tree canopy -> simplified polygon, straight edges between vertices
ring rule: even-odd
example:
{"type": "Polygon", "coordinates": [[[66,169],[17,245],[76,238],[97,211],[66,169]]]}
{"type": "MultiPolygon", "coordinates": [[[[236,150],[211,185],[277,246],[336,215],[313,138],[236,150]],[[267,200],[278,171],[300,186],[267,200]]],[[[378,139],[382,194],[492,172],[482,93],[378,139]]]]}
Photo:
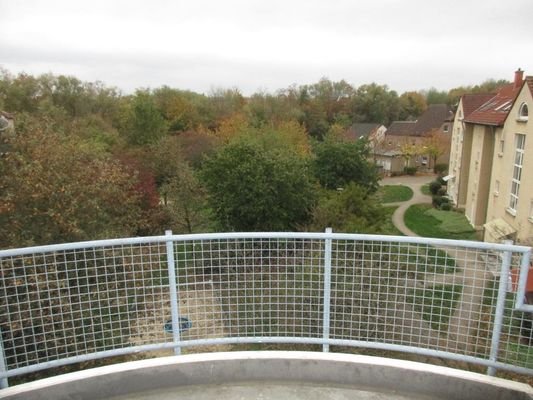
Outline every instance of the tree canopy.
{"type": "Polygon", "coordinates": [[[216,220],[221,229],[235,231],[283,231],[296,229],[298,225],[307,221],[314,198],[314,188],[312,176],[306,162],[295,153],[281,148],[266,148],[258,141],[246,138],[241,138],[226,145],[204,163],[201,175],[209,194],[209,203],[216,220]]]}
{"type": "Polygon", "coordinates": [[[314,150],[315,157],[313,163],[314,172],[322,187],[329,189],[334,189],[343,188],[352,182],[357,184],[364,188],[369,192],[374,192],[377,190],[379,177],[375,165],[368,160],[369,154],[369,148],[367,140],[359,140],[356,142],[338,141],[330,139],[316,144],[314,150]]]}

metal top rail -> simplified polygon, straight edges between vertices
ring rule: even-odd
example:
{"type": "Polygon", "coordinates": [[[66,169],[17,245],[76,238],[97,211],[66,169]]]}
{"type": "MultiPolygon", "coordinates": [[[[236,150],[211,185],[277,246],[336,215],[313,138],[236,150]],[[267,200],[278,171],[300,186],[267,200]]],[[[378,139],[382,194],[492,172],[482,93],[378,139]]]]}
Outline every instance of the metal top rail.
{"type": "Polygon", "coordinates": [[[502,243],[494,243],[447,239],[386,235],[354,234],[323,232],[235,232],[228,232],[224,233],[211,233],[176,235],[167,235],[111,239],[75,242],[12,249],[0,250],[0,258],[28,254],[99,247],[108,246],[115,246],[135,244],[146,244],[170,241],[181,242],[185,241],[206,240],[247,239],[326,239],[368,241],[374,240],[384,242],[413,243],[421,243],[436,246],[450,246],[497,251],[513,251],[524,252],[531,251],[531,247],[502,243]]]}

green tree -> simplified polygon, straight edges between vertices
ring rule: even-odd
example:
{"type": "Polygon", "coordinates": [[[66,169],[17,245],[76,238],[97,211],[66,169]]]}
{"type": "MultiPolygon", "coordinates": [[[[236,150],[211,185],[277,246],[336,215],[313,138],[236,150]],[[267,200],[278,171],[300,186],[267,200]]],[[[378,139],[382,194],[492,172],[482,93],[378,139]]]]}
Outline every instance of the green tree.
{"type": "Polygon", "coordinates": [[[210,224],[207,212],[206,195],[206,191],[197,178],[193,170],[189,167],[187,163],[183,163],[176,171],[176,173],[162,186],[160,190],[165,200],[164,206],[170,216],[170,221],[173,232],[182,233],[204,232],[209,230],[210,224]]]}
{"type": "Polygon", "coordinates": [[[326,140],[315,145],[314,151],[315,157],[313,163],[314,172],[322,187],[329,189],[345,188],[350,182],[354,182],[360,185],[370,192],[374,192],[377,190],[379,177],[375,165],[367,160],[370,152],[368,141],[364,140],[360,140],[353,142],[326,140]]]}
{"type": "Polygon", "coordinates": [[[144,145],[156,143],[167,133],[168,129],[166,122],[158,109],[153,98],[149,92],[139,90],[132,99],[127,112],[125,128],[125,132],[128,142],[133,145],[144,145]]]}
{"type": "Polygon", "coordinates": [[[267,148],[258,141],[247,138],[241,138],[227,144],[211,157],[205,161],[201,176],[209,194],[209,203],[220,228],[235,231],[267,231],[292,230],[308,220],[310,207],[314,200],[314,188],[312,177],[305,161],[298,154],[283,148],[267,148]]]}
{"type": "Polygon", "coordinates": [[[416,120],[427,108],[426,100],[424,96],[417,92],[406,92],[401,95],[399,99],[400,105],[399,120],[403,121],[410,120],[416,120]]]}
{"type": "Polygon", "coordinates": [[[445,91],[440,91],[433,87],[428,90],[422,93],[423,94],[424,94],[426,99],[426,103],[429,105],[434,104],[449,104],[449,100],[448,93],[445,91]]]}
{"type": "Polygon", "coordinates": [[[352,101],[352,113],[354,121],[361,122],[368,122],[379,123],[388,126],[393,121],[398,119],[400,108],[399,98],[396,92],[391,90],[385,85],[379,85],[375,83],[363,85],[358,88],[352,101]]]}
{"type": "Polygon", "coordinates": [[[329,190],[323,192],[316,206],[312,212],[312,217],[311,230],[318,231],[322,231],[327,227],[332,227],[336,232],[351,233],[379,233],[387,218],[385,210],[376,198],[368,195],[367,189],[352,182],[347,185],[342,191],[335,191],[329,190]]]}

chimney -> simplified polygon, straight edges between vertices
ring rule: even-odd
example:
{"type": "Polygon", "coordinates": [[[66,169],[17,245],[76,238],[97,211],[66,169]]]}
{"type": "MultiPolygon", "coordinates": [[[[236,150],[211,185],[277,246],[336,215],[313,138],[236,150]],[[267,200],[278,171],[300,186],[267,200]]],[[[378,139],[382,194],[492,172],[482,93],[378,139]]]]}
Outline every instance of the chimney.
{"type": "Polygon", "coordinates": [[[515,73],[514,84],[514,88],[518,88],[522,85],[523,79],[523,75],[524,71],[523,71],[519,68],[515,73]]]}

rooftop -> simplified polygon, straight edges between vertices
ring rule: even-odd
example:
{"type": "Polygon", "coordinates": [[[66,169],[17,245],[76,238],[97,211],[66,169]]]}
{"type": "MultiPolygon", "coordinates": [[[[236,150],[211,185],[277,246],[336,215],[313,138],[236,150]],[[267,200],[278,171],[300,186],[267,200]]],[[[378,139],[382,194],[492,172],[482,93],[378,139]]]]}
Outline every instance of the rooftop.
{"type": "Polygon", "coordinates": [[[505,86],[500,89],[497,94],[484,103],[474,111],[467,117],[464,118],[465,122],[483,125],[498,126],[503,125],[516,97],[521,90],[521,86],[517,86],[513,83],[505,86]]]}
{"type": "Polygon", "coordinates": [[[446,122],[453,121],[454,115],[451,107],[445,104],[433,104],[428,106],[427,110],[423,113],[417,121],[395,121],[388,129],[386,134],[396,136],[422,136],[441,127],[446,122]]]}
{"type": "Polygon", "coordinates": [[[375,123],[355,123],[348,129],[347,134],[349,138],[359,139],[359,138],[363,137],[367,138],[381,126],[381,124],[375,123]]]}

